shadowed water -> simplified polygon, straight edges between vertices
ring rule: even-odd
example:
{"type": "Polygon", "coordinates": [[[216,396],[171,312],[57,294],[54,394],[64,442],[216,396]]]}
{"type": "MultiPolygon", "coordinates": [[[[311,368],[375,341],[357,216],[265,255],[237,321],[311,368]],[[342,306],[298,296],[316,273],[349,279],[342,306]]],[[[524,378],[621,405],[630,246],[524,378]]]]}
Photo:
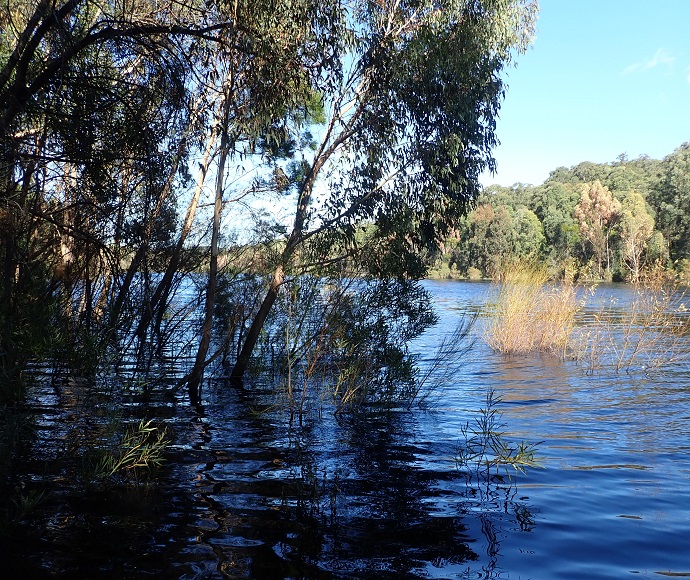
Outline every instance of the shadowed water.
{"type": "MultiPolygon", "coordinates": [[[[146,407],[135,394],[120,397],[117,414],[126,422],[154,416],[169,427],[174,441],[155,488],[91,485],[79,480],[80,459],[69,451],[112,417],[105,386],[38,380],[28,397],[27,413],[32,418],[22,453],[25,478],[16,485],[52,491],[7,543],[11,571],[16,577],[183,578],[598,578],[690,576],[690,370],[683,362],[647,375],[640,368],[630,374],[601,367],[593,373],[581,362],[538,356],[507,358],[493,353],[482,343],[480,319],[475,347],[460,361],[449,361],[432,409],[333,415],[326,402],[313,401],[300,422],[285,413],[282,399],[267,386],[250,386],[243,392],[217,379],[204,386],[202,409],[191,409],[180,395],[172,399],[153,392],[146,407]],[[463,430],[485,403],[487,389],[494,389],[503,401],[498,405],[507,440],[537,442],[542,467],[487,480],[457,467],[454,458],[464,439],[463,430]]],[[[488,297],[486,283],[427,282],[440,314],[440,323],[412,345],[424,367],[464,312],[481,311],[488,297]]],[[[629,289],[603,286],[582,318],[583,324],[604,306],[613,313],[629,304],[629,289]]],[[[51,369],[34,369],[38,377],[49,375],[51,369]]]]}

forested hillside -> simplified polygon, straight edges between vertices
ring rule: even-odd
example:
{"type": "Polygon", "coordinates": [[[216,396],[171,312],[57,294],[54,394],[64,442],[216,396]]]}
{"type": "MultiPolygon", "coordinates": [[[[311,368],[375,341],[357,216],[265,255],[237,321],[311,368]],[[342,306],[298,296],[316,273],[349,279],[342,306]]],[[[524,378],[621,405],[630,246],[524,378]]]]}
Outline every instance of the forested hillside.
{"type": "Polygon", "coordinates": [[[629,160],[624,154],[611,163],[599,164],[584,162],[570,168],[561,167],[554,170],[543,184],[537,186],[517,184],[512,187],[489,186],[485,189],[471,212],[461,220],[440,251],[432,257],[432,276],[441,277],[497,278],[505,264],[516,259],[541,261],[547,264],[553,276],[559,277],[567,273],[587,280],[637,280],[645,267],[660,263],[686,279],[690,278],[690,143],[684,143],[661,161],[644,156],[629,160]]]}

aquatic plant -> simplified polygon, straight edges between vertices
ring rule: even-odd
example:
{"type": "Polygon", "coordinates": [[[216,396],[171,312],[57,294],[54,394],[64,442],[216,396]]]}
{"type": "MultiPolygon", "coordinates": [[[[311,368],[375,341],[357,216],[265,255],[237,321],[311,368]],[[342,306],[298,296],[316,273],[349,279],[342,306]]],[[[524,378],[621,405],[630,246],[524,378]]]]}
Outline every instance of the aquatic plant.
{"type": "Polygon", "coordinates": [[[334,275],[323,279],[305,276],[290,281],[289,292],[284,292],[286,302],[273,309],[275,318],[266,325],[265,341],[262,345],[262,356],[256,361],[268,364],[281,382],[283,393],[292,411],[301,416],[309,402],[333,404],[336,411],[348,410],[362,404],[387,405],[408,404],[422,395],[414,358],[409,351],[409,341],[415,338],[436,321],[428,294],[419,283],[407,280],[368,280],[334,275]]]}
{"type": "Polygon", "coordinates": [[[574,325],[576,313],[584,306],[577,296],[577,290],[571,276],[560,282],[549,284],[549,276],[545,268],[534,263],[514,262],[503,270],[500,282],[496,285],[495,296],[485,334],[487,344],[495,351],[505,354],[524,354],[532,352],[551,352],[565,357],[574,325]]]}
{"type": "Polygon", "coordinates": [[[632,285],[632,300],[623,312],[613,303],[602,306],[592,318],[577,328],[575,319],[585,304],[588,292],[578,289],[570,276],[560,283],[550,283],[543,267],[527,264],[515,263],[503,271],[502,280],[496,287],[494,300],[485,329],[486,342],[494,351],[506,354],[526,354],[532,352],[551,352],[564,359],[570,358],[585,362],[588,375],[604,368],[628,372],[638,369],[647,371],[677,362],[690,353],[690,319],[687,315],[685,303],[685,290],[681,290],[677,279],[660,266],[651,267],[641,274],[639,281],[632,285]]]}
{"type": "Polygon", "coordinates": [[[502,469],[510,479],[510,467],[516,473],[524,473],[526,468],[539,466],[539,461],[535,451],[539,443],[528,443],[523,441],[516,443],[508,441],[504,432],[505,424],[501,422],[501,416],[497,408],[501,401],[493,389],[489,389],[486,395],[485,406],[479,410],[478,415],[473,422],[467,422],[462,430],[463,440],[459,445],[454,459],[458,468],[466,471],[469,476],[488,484],[494,475],[498,475],[502,469]]]}
{"type": "Polygon", "coordinates": [[[160,467],[164,462],[164,452],[169,443],[167,430],[154,425],[152,420],[146,420],[142,419],[138,424],[127,428],[118,444],[112,449],[105,450],[95,465],[94,474],[96,479],[108,478],[118,474],[133,476],[138,484],[141,470],[149,471],[156,467],[160,467]]]}
{"type": "Polygon", "coordinates": [[[611,304],[594,314],[594,322],[579,330],[575,340],[580,346],[576,356],[586,363],[589,375],[608,367],[617,372],[629,373],[640,368],[646,372],[679,362],[690,353],[690,319],[685,302],[686,291],[680,288],[677,279],[660,268],[653,268],[644,273],[634,285],[630,305],[618,316],[611,316],[611,304]]]}
{"type": "Polygon", "coordinates": [[[28,519],[35,511],[39,507],[46,502],[49,497],[50,493],[45,490],[28,489],[22,489],[24,485],[20,485],[10,492],[9,501],[3,501],[0,510],[0,537],[7,537],[16,532],[17,525],[28,519]]]}
{"type": "Polygon", "coordinates": [[[425,407],[441,396],[443,389],[453,384],[466,362],[466,356],[475,345],[475,335],[473,331],[479,314],[475,312],[470,314],[466,313],[459,318],[452,332],[445,336],[430,359],[422,363],[417,359],[417,364],[413,387],[413,395],[408,402],[408,410],[414,403],[421,407],[425,407]]]}

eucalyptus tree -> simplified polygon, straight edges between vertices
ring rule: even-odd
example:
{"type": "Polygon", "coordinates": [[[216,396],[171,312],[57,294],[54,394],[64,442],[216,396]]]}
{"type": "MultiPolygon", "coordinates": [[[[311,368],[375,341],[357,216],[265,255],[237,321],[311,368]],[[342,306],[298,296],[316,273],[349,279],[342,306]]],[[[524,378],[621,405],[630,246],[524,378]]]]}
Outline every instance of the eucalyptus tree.
{"type": "Polygon", "coordinates": [[[517,257],[526,261],[535,261],[542,258],[545,247],[545,239],[543,226],[536,214],[531,210],[526,207],[522,206],[513,211],[513,215],[515,242],[515,252],[517,257]]]}
{"type": "Polygon", "coordinates": [[[655,222],[653,217],[649,212],[644,199],[641,194],[635,191],[630,191],[622,198],[618,231],[620,239],[623,264],[629,270],[629,277],[632,282],[638,282],[643,264],[646,247],[653,234],[655,222]]]}
{"type": "Polygon", "coordinates": [[[514,0],[454,1],[356,1],[340,4],[343,27],[339,28],[337,74],[315,86],[327,116],[315,151],[303,150],[292,187],[295,201],[293,222],[263,300],[249,329],[231,375],[241,380],[267,317],[286,277],[297,264],[297,251],[312,239],[325,241],[324,250],[352,256],[372,275],[421,277],[425,269],[418,250],[436,244],[479,191],[478,176],[485,168],[494,169],[491,151],[496,142],[495,121],[504,92],[500,71],[530,43],[537,3],[514,0]],[[355,233],[364,221],[377,224],[365,251],[357,247],[355,233]]]}
{"type": "Polygon", "coordinates": [[[243,343],[233,374],[240,378],[283,281],[310,252],[321,262],[349,257],[368,275],[420,277],[425,269],[417,251],[435,244],[478,192],[478,173],[493,166],[494,123],[504,90],[500,72],[529,43],[537,4],[523,0],[372,2],[246,0],[135,0],[125,3],[108,0],[20,0],[0,6],[0,22],[5,33],[0,41],[0,172],[2,365],[7,370],[17,337],[24,334],[29,304],[44,304],[62,292],[65,312],[81,328],[107,321],[108,339],[121,329],[143,344],[160,321],[194,223],[202,223],[198,211],[207,175],[214,174],[209,266],[201,339],[189,385],[193,396],[208,358],[208,332],[214,301],[222,217],[232,201],[256,191],[255,183],[229,196],[228,175],[246,163],[274,170],[273,190],[294,199],[294,218],[264,298],[243,343]],[[191,184],[190,160],[201,154],[197,184],[191,184]],[[314,121],[323,121],[312,150],[308,130],[314,121]],[[178,219],[179,200],[186,194],[190,200],[183,219],[178,219]],[[286,176],[278,159],[287,152],[293,157],[286,176]],[[376,225],[370,236],[355,235],[363,223],[376,225]],[[148,275],[154,267],[163,271],[161,279],[148,275]]]}
{"type": "Polygon", "coordinates": [[[656,211],[657,219],[657,226],[663,234],[669,245],[670,256],[672,260],[678,260],[690,258],[690,141],[679,146],[675,151],[664,158],[659,167],[660,177],[650,196],[650,203],[656,211]]]}
{"type": "Polygon", "coordinates": [[[468,244],[469,266],[477,267],[486,277],[499,278],[504,268],[508,262],[516,258],[516,230],[512,211],[502,204],[495,207],[489,204],[481,204],[470,214],[468,244]]]}
{"type": "Polygon", "coordinates": [[[130,292],[116,275],[122,257],[119,247],[165,245],[176,214],[170,188],[185,154],[174,135],[186,122],[186,79],[193,55],[192,40],[222,42],[222,31],[232,27],[232,21],[212,20],[201,1],[153,3],[143,0],[128,3],[88,0],[44,0],[28,2],[18,1],[0,5],[0,20],[3,30],[0,51],[0,214],[3,223],[1,248],[2,274],[0,278],[1,362],[6,371],[17,366],[14,361],[34,317],[27,310],[33,304],[46,304],[55,298],[57,289],[64,288],[64,308],[78,307],[77,321],[90,325],[106,308],[104,301],[124,304],[130,292]]]}
{"type": "Polygon", "coordinates": [[[574,215],[578,222],[582,238],[588,241],[593,251],[598,266],[598,276],[602,276],[602,265],[605,259],[607,271],[611,269],[610,242],[614,229],[620,218],[621,202],[613,196],[609,189],[602,185],[598,180],[593,183],[582,185],[580,198],[574,210],[574,215]]]}
{"type": "Polygon", "coordinates": [[[559,263],[571,257],[580,257],[580,237],[579,226],[574,217],[574,210],[580,196],[579,188],[576,184],[560,182],[550,179],[542,185],[536,188],[534,193],[532,207],[542,224],[545,238],[545,245],[549,250],[552,259],[559,263]]]}
{"type": "MultiPolygon", "coordinates": [[[[206,66],[210,76],[211,93],[216,95],[214,117],[209,139],[219,136],[216,163],[208,279],[205,291],[203,326],[193,368],[186,380],[192,401],[197,399],[199,383],[207,366],[218,274],[219,243],[223,209],[233,198],[236,202],[250,196],[260,187],[257,179],[239,186],[243,191],[229,193],[226,181],[230,173],[236,173],[249,156],[250,163],[262,167],[265,158],[275,156],[278,150],[290,146],[289,129],[314,116],[311,112],[319,107],[311,104],[317,91],[328,86],[338,73],[343,35],[339,2],[322,2],[302,1],[286,3],[270,1],[236,2],[228,6],[234,20],[243,23],[231,31],[232,43],[213,47],[206,66]]],[[[185,221],[193,219],[194,199],[185,221]]],[[[165,291],[163,278],[159,299],[165,291]]],[[[207,172],[202,166],[201,178],[207,172]]],[[[210,356],[215,358],[223,349],[210,356]]]]}

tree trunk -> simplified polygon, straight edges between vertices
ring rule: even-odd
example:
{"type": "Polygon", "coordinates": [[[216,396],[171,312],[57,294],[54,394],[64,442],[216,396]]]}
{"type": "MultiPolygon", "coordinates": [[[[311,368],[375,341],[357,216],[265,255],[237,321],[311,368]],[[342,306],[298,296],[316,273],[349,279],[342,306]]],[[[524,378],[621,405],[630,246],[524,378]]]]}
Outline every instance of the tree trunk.
{"type": "Polygon", "coordinates": [[[265,297],[250,327],[239,355],[231,373],[231,378],[236,384],[240,384],[246,371],[249,361],[267,317],[276,299],[285,275],[285,269],[291,260],[295,250],[302,242],[302,235],[314,182],[319,168],[324,164],[321,160],[318,165],[315,165],[305,183],[299,199],[292,232],[281,255],[280,261],[274,272],[273,277],[265,297]]]}
{"type": "Polygon", "coordinates": [[[284,267],[282,263],[277,266],[266,295],[257,313],[252,322],[241,350],[231,373],[231,379],[240,385],[247,368],[249,361],[267,317],[278,295],[279,290],[284,278],[284,267]]]}
{"type": "Polygon", "coordinates": [[[161,280],[156,287],[150,302],[150,308],[146,309],[142,315],[136,333],[140,338],[144,336],[154,314],[156,315],[156,328],[160,330],[163,314],[172,286],[173,279],[181,261],[181,257],[185,242],[192,228],[198,204],[210,163],[211,153],[216,141],[216,135],[215,130],[209,139],[203,161],[200,165],[196,188],[187,209],[183,226],[175,248],[161,280]]]}
{"type": "Polygon", "coordinates": [[[236,384],[240,384],[246,371],[249,361],[267,317],[277,297],[280,287],[283,282],[286,268],[290,262],[296,249],[304,240],[304,230],[315,182],[320,172],[329,158],[353,135],[351,128],[364,109],[361,104],[352,112],[342,132],[336,137],[332,139],[332,132],[336,126],[350,110],[351,105],[347,104],[339,114],[333,115],[330,121],[321,145],[315,156],[310,169],[303,184],[298,198],[292,230],[277,266],[265,297],[256,315],[253,320],[242,348],[231,373],[231,378],[236,384]]]}
{"type": "Polygon", "coordinates": [[[188,391],[192,404],[199,404],[199,386],[203,377],[206,364],[206,357],[210,343],[217,281],[219,234],[222,209],[222,201],[226,162],[229,151],[228,123],[229,115],[230,100],[226,95],[226,100],[223,117],[219,164],[216,179],[216,187],[209,273],[209,278],[206,292],[205,309],[205,315],[201,339],[197,353],[195,363],[188,380],[188,391]]]}

